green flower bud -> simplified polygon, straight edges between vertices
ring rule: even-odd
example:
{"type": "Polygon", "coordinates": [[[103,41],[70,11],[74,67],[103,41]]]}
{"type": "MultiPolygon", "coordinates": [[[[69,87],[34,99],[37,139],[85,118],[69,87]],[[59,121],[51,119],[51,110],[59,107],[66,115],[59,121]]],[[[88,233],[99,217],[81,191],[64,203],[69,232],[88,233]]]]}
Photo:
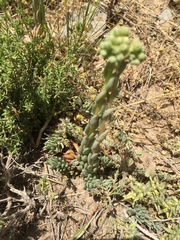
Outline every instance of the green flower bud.
{"type": "Polygon", "coordinates": [[[117,60],[115,56],[110,56],[108,59],[108,61],[112,63],[113,64],[114,64],[118,61],[117,60]]]}
{"type": "Polygon", "coordinates": [[[125,44],[121,44],[120,46],[121,52],[126,53],[128,52],[128,45],[124,43],[125,44]]]}
{"type": "Polygon", "coordinates": [[[114,38],[113,36],[111,43],[111,44],[115,45],[119,45],[123,43],[123,41],[122,37],[118,37],[114,38]]]}
{"type": "Polygon", "coordinates": [[[136,57],[134,54],[130,54],[129,57],[130,62],[131,61],[137,58],[136,57]]]}
{"type": "Polygon", "coordinates": [[[115,37],[124,36],[129,36],[130,32],[129,28],[128,27],[124,27],[118,28],[120,27],[115,27],[112,31],[112,32],[115,37]]]}
{"type": "MultiPolygon", "coordinates": [[[[111,45],[115,39],[114,33],[113,35],[112,32],[110,32],[105,41],[106,43],[107,41],[110,46],[111,46],[111,45]]],[[[113,30],[112,29],[112,31],[113,31],[113,30]]]]}
{"type": "Polygon", "coordinates": [[[141,61],[145,60],[146,56],[146,54],[142,52],[142,54],[141,52],[138,56],[138,59],[141,61]]]}
{"type": "Polygon", "coordinates": [[[105,49],[101,49],[103,50],[100,50],[100,55],[105,58],[107,57],[107,51],[105,49]]]}
{"type": "Polygon", "coordinates": [[[130,29],[129,28],[124,26],[124,27],[119,28],[119,32],[120,36],[129,36],[130,34],[130,29]]]}
{"type": "Polygon", "coordinates": [[[136,60],[132,60],[131,63],[133,65],[139,65],[140,63],[139,59],[134,59],[136,60]]]}
{"type": "Polygon", "coordinates": [[[100,48],[103,49],[104,49],[106,50],[111,49],[111,42],[106,40],[100,44],[100,48]]]}
{"type": "Polygon", "coordinates": [[[133,39],[131,43],[129,48],[129,52],[136,54],[143,52],[144,52],[144,47],[140,41],[140,40],[136,38],[137,39],[133,39]]]}
{"type": "Polygon", "coordinates": [[[116,58],[118,62],[120,62],[124,61],[125,57],[124,54],[121,53],[117,55],[116,58]]]}
{"type": "Polygon", "coordinates": [[[106,43],[107,42],[103,41],[99,44],[101,45],[99,46],[101,50],[104,50],[106,47],[106,43]]]}
{"type": "Polygon", "coordinates": [[[130,40],[129,37],[124,36],[123,38],[121,35],[122,43],[124,43],[129,44],[130,40]]]}

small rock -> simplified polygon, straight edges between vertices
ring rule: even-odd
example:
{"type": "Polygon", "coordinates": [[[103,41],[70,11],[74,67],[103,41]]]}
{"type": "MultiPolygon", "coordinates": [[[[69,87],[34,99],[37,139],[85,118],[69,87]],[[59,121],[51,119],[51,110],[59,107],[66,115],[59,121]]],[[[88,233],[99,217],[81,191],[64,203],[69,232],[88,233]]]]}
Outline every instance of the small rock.
{"type": "Polygon", "coordinates": [[[159,19],[158,23],[161,24],[162,24],[169,20],[173,18],[173,16],[170,9],[168,8],[167,8],[163,10],[158,17],[159,19]]]}

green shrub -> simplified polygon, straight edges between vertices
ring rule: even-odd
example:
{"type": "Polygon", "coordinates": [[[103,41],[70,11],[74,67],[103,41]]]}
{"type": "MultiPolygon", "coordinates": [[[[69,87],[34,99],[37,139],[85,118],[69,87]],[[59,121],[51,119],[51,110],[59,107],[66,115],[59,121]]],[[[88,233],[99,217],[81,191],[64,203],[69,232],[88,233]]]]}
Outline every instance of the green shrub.
{"type": "Polygon", "coordinates": [[[9,27],[3,20],[1,24],[0,45],[0,123],[0,146],[8,152],[17,153],[23,143],[30,140],[33,144],[40,129],[48,118],[51,118],[56,112],[61,111],[61,112],[71,110],[71,100],[77,93],[75,78],[77,74],[76,65],[76,58],[71,51],[67,51],[60,59],[56,60],[54,58],[54,42],[53,42],[50,34],[46,30],[46,38],[40,37],[35,37],[26,42],[24,40],[25,33],[22,23],[14,19],[8,20],[9,27]]]}

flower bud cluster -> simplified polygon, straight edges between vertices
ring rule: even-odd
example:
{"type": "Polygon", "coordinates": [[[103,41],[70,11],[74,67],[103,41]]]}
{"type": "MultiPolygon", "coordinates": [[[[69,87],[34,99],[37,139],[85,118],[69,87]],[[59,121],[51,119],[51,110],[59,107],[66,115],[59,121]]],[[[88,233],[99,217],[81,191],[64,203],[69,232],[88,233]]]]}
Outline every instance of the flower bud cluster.
{"type": "Polygon", "coordinates": [[[130,40],[129,36],[130,34],[129,28],[125,27],[120,27],[122,28],[115,27],[109,34],[105,40],[100,45],[100,53],[104,59],[105,59],[109,60],[107,61],[116,65],[117,65],[122,62],[129,62],[132,64],[137,65],[144,60],[146,56],[145,53],[145,49],[143,45],[139,40],[139,39],[130,40]]]}

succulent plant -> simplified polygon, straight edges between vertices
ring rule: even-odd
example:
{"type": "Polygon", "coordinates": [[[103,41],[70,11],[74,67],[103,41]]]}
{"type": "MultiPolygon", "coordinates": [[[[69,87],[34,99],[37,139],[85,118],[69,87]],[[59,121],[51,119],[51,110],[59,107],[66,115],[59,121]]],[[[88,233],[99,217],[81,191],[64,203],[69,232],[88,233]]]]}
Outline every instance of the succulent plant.
{"type": "Polygon", "coordinates": [[[121,84],[119,78],[120,75],[123,71],[128,63],[132,64],[137,65],[143,61],[146,57],[145,52],[145,48],[138,38],[132,40],[129,38],[130,32],[129,28],[125,27],[114,27],[106,38],[100,45],[100,54],[107,62],[104,70],[104,74],[105,82],[100,93],[96,97],[94,104],[92,108],[92,116],[84,131],[85,132],[85,136],[82,141],[79,151],[78,159],[78,167],[87,182],[97,174],[99,163],[98,157],[100,150],[100,145],[102,141],[107,137],[108,132],[105,128],[105,123],[109,120],[111,115],[114,110],[111,106],[114,99],[117,95],[121,88],[121,84]]]}

